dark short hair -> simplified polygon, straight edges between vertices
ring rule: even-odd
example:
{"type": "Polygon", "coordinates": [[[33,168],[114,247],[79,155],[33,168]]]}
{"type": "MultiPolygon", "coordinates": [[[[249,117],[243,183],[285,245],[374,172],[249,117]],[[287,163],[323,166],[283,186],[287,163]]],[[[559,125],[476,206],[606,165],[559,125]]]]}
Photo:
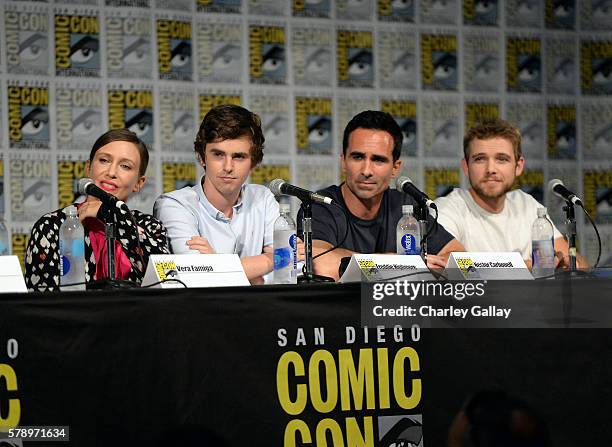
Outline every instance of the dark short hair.
{"type": "Polygon", "coordinates": [[[468,130],[465,135],[463,141],[463,145],[464,157],[467,163],[469,156],[469,147],[472,141],[476,139],[482,140],[486,140],[494,138],[502,138],[510,142],[513,148],[516,161],[520,159],[522,155],[521,140],[521,134],[519,129],[508,122],[504,120],[496,118],[497,119],[486,120],[475,125],[468,130]]]}
{"type": "Polygon", "coordinates": [[[125,141],[134,144],[138,150],[140,156],[139,175],[144,175],[148,166],[149,158],[148,150],[146,144],[133,132],[124,128],[122,129],[116,129],[110,130],[100,136],[95,142],[90,152],[89,159],[90,163],[93,161],[95,154],[100,148],[114,141],[125,141]]]}
{"type": "Polygon", "coordinates": [[[263,151],[265,139],[261,127],[261,121],[258,115],[240,106],[234,105],[219,105],[211,109],[205,116],[198,131],[194,144],[194,150],[204,161],[204,155],[206,144],[230,139],[236,139],[247,137],[251,140],[251,159],[254,166],[260,163],[263,158],[263,151]]]}
{"type": "Polygon", "coordinates": [[[385,131],[391,135],[394,141],[393,150],[393,161],[398,160],[401,155],[401,151],[403,140],[403,135],[399,126],[393,117],[389,113],[378,111],[367,110],[359,113],[352,118],[346,126],[344,130],[343,141],[343,155],[346,155],[350,133],[359,128],[385,131]]]}

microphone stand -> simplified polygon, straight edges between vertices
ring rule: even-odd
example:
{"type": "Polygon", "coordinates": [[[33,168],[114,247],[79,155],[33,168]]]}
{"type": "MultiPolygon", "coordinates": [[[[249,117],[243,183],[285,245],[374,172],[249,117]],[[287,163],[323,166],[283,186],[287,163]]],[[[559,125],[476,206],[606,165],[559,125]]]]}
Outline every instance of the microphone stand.
{"type": "Polygon", "coordinates": [[[414,205],[415,216],[419,224],[420,231],[421,235],[421,244],[420,242],[421,256],[426,260],[428,250],[426,232],[427,234],[427,215],[428,211],[426,205],[421,204],[414,205]]]}
{"type": "Polygon", "coordinates": [[[302,222],[305,251],[305,266],[303,275],[298,277],[298,284],[309,283],[334,282],[332,278],[314,274],[313,269],[312,237],[312,208],[311,210],[312,200],[302,200],[303,210],[303,217],[302,222]]]}
{"type": "Polygon", "coordinates": [[[114,223],[105,222],[105,234],[107,250],[107,262],[109,278],[110,281],[114,281],[116,279],[115,268],[115,240],[116,240],[114,223]]]}
{"type": "Polygon", "coordinates": [[[576,243],[576,225],[574,205],[571,201],[566,201],[566,205],[562,208],[566,213],[566,229],[568,240],[569,249],[568,247],[569,259],[569,270],[570,274],[575,274],[577,271],[576,256],[577,252],[576,243]]]}
{"type": "MultiPolygon", "coordinates": [[[[116,231],[114,222],[105,222],[105,234],[107,254],[108,279],[98,280],[88,284],[88,289],[106,289],[129,288],[139,287],[137,286],[139,285],[131,281],[117,279],[115,259],[115,251],[116,231]]],[[[113,213],[113,219],[117,219],[116,218],[113,213]]]]}

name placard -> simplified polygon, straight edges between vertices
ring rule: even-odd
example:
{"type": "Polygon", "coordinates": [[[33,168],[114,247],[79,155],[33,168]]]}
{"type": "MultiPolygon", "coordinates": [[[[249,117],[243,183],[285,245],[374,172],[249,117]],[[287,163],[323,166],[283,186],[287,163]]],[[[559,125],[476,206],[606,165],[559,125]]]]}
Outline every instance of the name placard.
{"type": "MultiPolygon", "coordinates": [[[[208,287],[241,286],[250,285],[239,258],[237,254],[182,254],[180,255],[151,255],[149,261],[142,284],[146,286],[166,280],[176,279],[181,281],[190,288],[195,287],[208,287]]],[[[151,286],[157,288],[183,288],[182,284],[177,281],[168,281],[151,286]]]]}
{"type": "Polygon", "coordinates": [[[27,290],[18,257],[13,255],[14,256],[0,256],[0,293],[7,293],[12,292],[27,293],[27,290]]]}
{"type": "Polygon", "coordinates": [[[531,280],[534,279],[519,252],[452,252],[449,258],[445,269],[444,274],[448,279],[457,280],[531,280]]]}
{"type": "Polygon", "coordinates": [[[343,283],[347,282],[376,281],[410,281],[431,280],[435,279],[429,271],[422,258],[417,255],[397,255],[375,254],[356,254],[351,256],[351,260],[339,282],[343,283]]]}

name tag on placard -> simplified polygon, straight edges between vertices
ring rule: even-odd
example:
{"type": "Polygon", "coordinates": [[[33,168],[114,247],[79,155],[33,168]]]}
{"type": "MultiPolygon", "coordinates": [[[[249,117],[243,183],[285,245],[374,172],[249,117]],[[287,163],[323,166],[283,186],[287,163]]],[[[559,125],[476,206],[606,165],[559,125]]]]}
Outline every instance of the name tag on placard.
{"type": "MultiPolygon", "coordinates": [[[[184,254],[180,255],[151,255],[142,285],[145,286],[169,279],[178,279],[189,287],[207,287],[240,286],[250,285],[239,258],[237,254],[184,254]]],[[[164,288],[181,288],[184,286],[176,281],[168,281],[151,287],[164,288]]]]}
{"type": "Polygon", "coordinates": [[[430,280],[435,279],[426,266],[422,258],[417,255],[404,255],[360,254],[358,255],[352,255],[348,266],[341,278],[339,282],[343,283],[347,282],[376,281],[401,281],[405,280],[409,281],[430,280]]]}
{"type": "Polygon", "coordinates": [[[531,280],[534,279],[519,252],[452,252],[449,258],[445,269],[444,274],[448,279],[459,280],[531,280]]]}
{"type": "Polygon", "coordinates": [[[14,292],[27,293],[27,290],[19,261],[17,256],[0,256],[0,293],[7,293],[14,292]]]}

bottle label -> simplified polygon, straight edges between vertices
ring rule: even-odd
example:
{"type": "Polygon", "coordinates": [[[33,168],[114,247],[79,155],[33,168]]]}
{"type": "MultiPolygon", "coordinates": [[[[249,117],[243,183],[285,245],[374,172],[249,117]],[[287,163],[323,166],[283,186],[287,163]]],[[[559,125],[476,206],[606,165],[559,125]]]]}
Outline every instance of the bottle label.
{"type": "Polygon", "coordinates": [[[552,239],[550,240],[536,240],[532,241],[532,264],[533,268],[554,268],[554,247],[552,239]]]}
{"type": "Polygon", "coordinates": [[[290,247],[283,247],[281,248],[274,249],[274,270],[279,270],[288,266],[289,266],[291,259],[291,251],[290,247]]]}
{"type": "Polygon", "coordinates": [[[72,255],[76,257],[80,257],[84,256],[84,240],[82,239],[74,239],[72,243],[72,255]]]}
{"type": "Polygon", "coordinates": [[[420,248],[418,245],[414,236],[410,234],[404,234],[401,238],[401,245],[403,249],[405,255],[420,255],[420,248]]]}
{"type": "Polygon", "coordinates": [[[293,257],[293,268],[297,270],[297,236],[294,232],[289,238],[289,245],[290,245],[293,257]]]}
{"type": "Polygon", "coordinates": [[[62,255],[61,258],[60,272],[60,276],[67,276],[71,269],[71,265],[70,261],[66,256],[62,255]]]}

